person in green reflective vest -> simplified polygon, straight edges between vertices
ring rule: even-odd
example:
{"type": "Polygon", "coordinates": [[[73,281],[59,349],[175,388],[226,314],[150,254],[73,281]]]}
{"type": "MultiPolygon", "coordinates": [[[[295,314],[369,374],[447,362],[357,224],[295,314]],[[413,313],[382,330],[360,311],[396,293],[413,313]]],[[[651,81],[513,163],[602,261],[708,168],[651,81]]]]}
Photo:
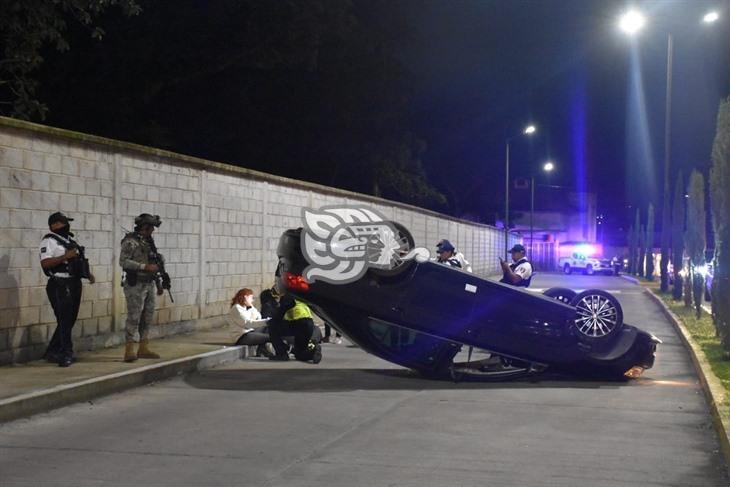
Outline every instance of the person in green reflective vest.
{"type": "Polygon", "coordinates": [[[296,359],[305,362],[320,363],[322,356],[321,346],[318,340],[314,339],[315,327],[311,311],[305,303],[296,299],[292,296],[287,294],[280,296],[273,287],[268,293],[264,292],[261,297],[262,305],[262,313],[270,317],[269,326],[270,339],[275,351],[275,355],[269,359],[279,361],[289,360],[288,346],[284,341],[283,337],[294,336],[294,347],[293,352],[296,359]]]}

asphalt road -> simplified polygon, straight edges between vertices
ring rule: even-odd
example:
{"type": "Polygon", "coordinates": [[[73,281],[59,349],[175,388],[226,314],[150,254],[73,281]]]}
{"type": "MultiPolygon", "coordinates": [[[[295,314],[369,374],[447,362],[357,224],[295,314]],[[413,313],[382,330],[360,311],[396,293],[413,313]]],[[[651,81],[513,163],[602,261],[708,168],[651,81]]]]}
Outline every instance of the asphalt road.
{"type": "Polygon", "coordinates": [[[617,277],[540,275],[533,282],[534,290],[557,285],[580,289],[596,287],[614,291],[624,307],[625,321],[653,332],[663,340],[655,366],[640,379],[626,383],[591,382],[551,378],[496,384],[472,384],[428,381],[346,345],[325,345],[324,361],[319,366],[249,359],[227,366],[137,389],[0,426],[0,486],[30,486],[298,486],[623,486],[627,485],[730,486],[710,416],[688,356],[671,327],[651,301],[634,284],[617,277]]]}

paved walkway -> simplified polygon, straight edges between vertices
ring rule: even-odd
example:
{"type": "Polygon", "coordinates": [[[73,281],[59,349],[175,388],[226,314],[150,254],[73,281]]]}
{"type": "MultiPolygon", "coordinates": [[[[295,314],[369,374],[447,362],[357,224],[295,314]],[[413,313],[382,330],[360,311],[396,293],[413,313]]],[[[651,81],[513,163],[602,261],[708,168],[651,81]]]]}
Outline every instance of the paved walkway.
{"type": "Polygon", "coordinates": [[[150,348],[161,355],[161,359],[148,359],[127,363],[123,362],[124,346],[77,352],[77,362],[66,369],[42,360],[0,367],[0,422],[26,416],[125,388],[171,377],[186,372],[235,360],[246,355],[246,347],[230,346],[230,336],[228,330],[224,328],[167,337],[151,341],[150,348]]]}

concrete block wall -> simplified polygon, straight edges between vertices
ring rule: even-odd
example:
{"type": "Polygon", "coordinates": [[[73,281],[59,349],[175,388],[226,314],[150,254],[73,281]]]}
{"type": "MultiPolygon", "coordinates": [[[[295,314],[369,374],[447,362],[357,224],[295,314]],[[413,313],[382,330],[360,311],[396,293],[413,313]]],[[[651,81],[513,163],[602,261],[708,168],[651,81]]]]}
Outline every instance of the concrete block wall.
{"type": "Polygon", "coordinates": [[[61,210],[73,217],[72,230],[85,248],[97,281],[94,285],[84,284],[82,303],[73,338],[77,349],[107,346],[122,342],[126,316],[118,261],[120,240],[133,226],[134,216],[144,212],[160,215],[163,223],[154,236],[172,279],[174,304],[167,294],[158,299],[152,334],[159,336],[222,324],[233,294],[242,287],[251,287],[257,292],[273,283],[278,238],[285,229],[301,226],[301,208],[340,204],[364,204],[403,224],[413,234],[416,244],[433,250],[437,241],[447,237],[468,257],[478,275],[498,274],[497,256],[503,254],[503,233],[492,227],[469,223],[407,205],[140,146],[0,117],[0,364],[27,361],[41,356],[55,327],[55,318],[45,293],[46,280],[39,265],[38,244],[47,230],[48,214],[61,210]]]}

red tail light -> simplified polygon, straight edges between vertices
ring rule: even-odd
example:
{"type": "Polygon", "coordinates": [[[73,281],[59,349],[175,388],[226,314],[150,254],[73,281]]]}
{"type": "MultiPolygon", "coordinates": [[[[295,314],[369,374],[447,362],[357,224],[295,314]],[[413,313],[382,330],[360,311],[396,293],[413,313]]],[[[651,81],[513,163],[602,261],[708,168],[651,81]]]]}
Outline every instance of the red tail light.
{"type": "Polygon", "coordinates": [[[309,291],[309,284],[302,275],[295,274],[288,272],[284,272],[284,281],[287,288],[298,291],[309,291]]]}

